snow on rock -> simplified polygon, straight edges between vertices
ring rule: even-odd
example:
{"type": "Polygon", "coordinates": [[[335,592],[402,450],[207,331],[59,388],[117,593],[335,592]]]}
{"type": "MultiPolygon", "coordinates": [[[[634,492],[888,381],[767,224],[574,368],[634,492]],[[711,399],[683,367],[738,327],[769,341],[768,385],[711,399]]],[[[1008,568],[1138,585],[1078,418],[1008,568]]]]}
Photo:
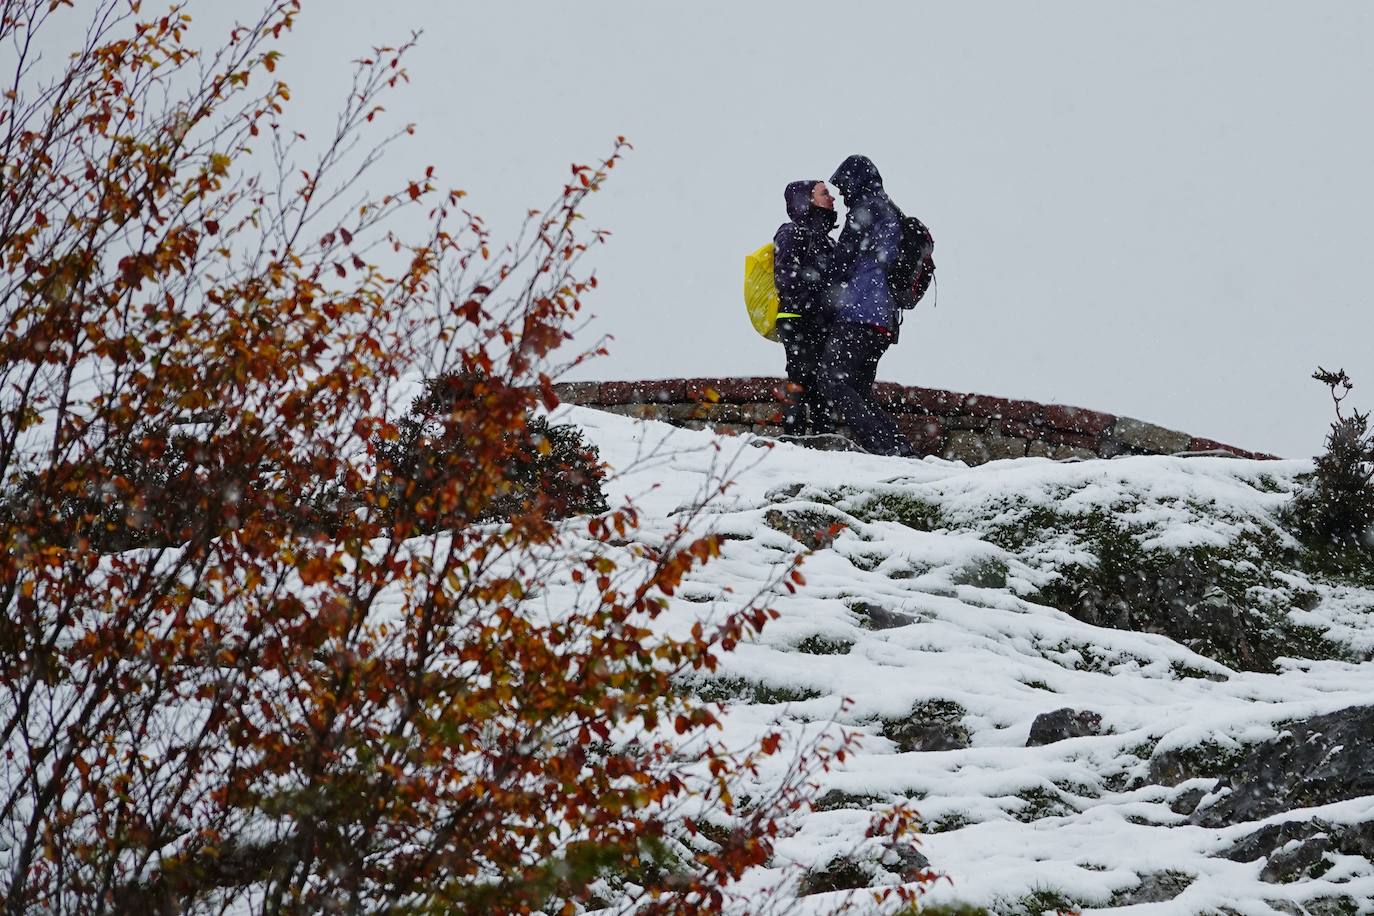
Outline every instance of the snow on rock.
{"type": "MultiPolygon", "coordinates": [[[[1276,519],[1308,462],[1206,458],[1136,457],[1063,463],[1029,457],[980,465],[821,452],[744,437],[726,438],[569,406],[557,418],[583,426],[613,470],[610,502],[632,497],[645,512],[643,539],[668,531],[677,511],[724,478],[733,482],[702,523],[727,536],[721,559],[700,571],[674,600],[662,626],[677,628],[768,585],[771,570],[805,548],[799,527],[843,526],[805,558],[806,587],[773,601],[781,616],[760,639],[725,657],[711,684],[690,685],[727,702],[726,736],[741,743],[779,724],[797,741],[833,723],[864,733],[859,753],[821,781],[825,804],[802,816],[778,859],[817,872],[845,854],[867,855],[875,884],[898,880],[862,838],[871,811],[896,801],[911,801],[926,824],[920,850],[945,877],[925,899],[1021,913],[1057,907],[1138,914],[1374,912],[1374,865],[1359,851],[1374,846],[1374,788],[1367,774],[1323,771],[1321,779],[1350,779],[1342,791],[1305,792],[1300,784],[1274,790],[1283,805],[1225,803],[1228,792],[1262,793],[1237,765],[1279,780],[1284,774],[1262,756],[1267,743],[1292,756],[1293,723],[1341,720],[1342,710],[1374,705],[1374,581],[1329,581],[1290,562],[1295,546],[1276,519]],[[1181,555],[1220,584],[1120,600],[1174,601],[1174,617],[1223,601],[1257,647],[1252,671],[1237,667],[1224,642],[1168,633],[1169,620],[1135,606],[1112,627],[1093,625],[1076,602],[1086,588],[1104,602],[1114,582],[1092,584],[1112,550],[1116,562],[1149,566],[1181,555]],[[1027,742],[1037,718],[1063,709],[1090,723],[1048,743],[1027,742]],[[1251,822],[1227,820],[1221,811],[1263,813],[1251,822]]],[[[796,912],[835,902],[834,893],[802,898],[796,912]]]]}

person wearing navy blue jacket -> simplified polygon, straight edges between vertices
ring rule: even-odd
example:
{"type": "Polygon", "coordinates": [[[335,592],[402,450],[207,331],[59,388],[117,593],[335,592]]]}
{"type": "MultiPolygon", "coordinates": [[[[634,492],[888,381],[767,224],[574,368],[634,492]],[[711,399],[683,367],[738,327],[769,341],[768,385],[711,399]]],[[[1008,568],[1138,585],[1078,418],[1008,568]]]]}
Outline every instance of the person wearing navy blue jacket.
{"type": "Polygon", "coordinates": [[[794,436],[832,432],[833,426],[819,380],[833,307],[831,300],[834,290],[831,273],[835,245],[829,234],[837,223],[833,197],[822,180],[805,180],[787,184],[784,197],[789,221],[780,226],[774,237],[774,278],[779,297],[777,336],[784,346],[788,380],[801,389],[792,396],[783,416],[783,431],[794,436]]]}
{"type": "Polygon", "coordinates": [[[865,155],[848,156],[830,179],[843,197],[848,212],[832,261],[835,312],[824,354],[821,387],[834,413],[844,422],[862,448],[877,455],[912,455],[913,446],[876,401],[873,388],[880,358],[895,340],[899,324],[899,306],[889,290],[888,273],[898,258],[902,234],[901,213],[886,194],[877,167],[865,155]]]}

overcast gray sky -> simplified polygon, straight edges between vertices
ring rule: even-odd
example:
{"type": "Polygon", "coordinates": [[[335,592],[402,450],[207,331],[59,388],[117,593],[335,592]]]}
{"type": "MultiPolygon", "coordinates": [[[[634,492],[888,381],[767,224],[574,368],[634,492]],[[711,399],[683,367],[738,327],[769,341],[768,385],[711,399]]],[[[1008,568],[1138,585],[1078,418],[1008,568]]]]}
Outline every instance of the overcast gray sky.
{"type": "MultiPolygon", "coordinates": [[[[753,334],[740,301],[742,262],[784,219],[781,189],[790,179],[826,177],[849,152],[872,156],[897,203],[933,228],[939,272],[939,304],[909,314],[900,345],[887,352],[879,377],[899,382],[1067,403],[1127,414],[1248,447],[1297,456],[1317,451],[1331,415],[1324,389],[1307,377],[1317,364],[1346,367],[1358,384],[1351,401],[1374,409],[1374,297],[1369,290],[1374,248],[1374,3],[1214,0],[1132,3],[1091,0],[892,2],[467,2],[436,0],[308,0],[284,65],[304,126],[335,105],[350,60],[374,43],[426,32],[409,68],[415,83],[389,106],[396,117],[418,122],[419,134],[396,164],[431,162],[499,227],[548,199],[565,178],[568,161],[589,161],[624,133],[637,147],[591,210],[592,221],[615,234],[596,260],[602,287],[592,298],[593,332],[614,335],[611,354],[583,374],[606,378],[782,373],[782,350],[753,334]]],[[[210,22],[239,4],[193,0],[192,9],[210,22]]]]}

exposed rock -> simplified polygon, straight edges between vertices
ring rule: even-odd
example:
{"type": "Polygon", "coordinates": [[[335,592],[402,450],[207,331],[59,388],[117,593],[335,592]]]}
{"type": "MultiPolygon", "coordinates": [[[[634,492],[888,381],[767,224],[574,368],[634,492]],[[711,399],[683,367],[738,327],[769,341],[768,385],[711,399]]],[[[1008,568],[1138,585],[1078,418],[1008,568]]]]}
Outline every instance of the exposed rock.
{"type": "Polygon", "coordinates": [[[1027,743],[1028,747],[1045,745],[1067,739],[1101,734],[1101,715],[1088,710],[1080,711],[1067,707],[1037,716],[1032,724],[1027,743]]]}
{"type": "Polygon", "coordinates": [[[1268,824],[1243,838],[1222,854],[1223,857],[1235,862],[1249,862],[1268,856],[1276,850],[1296,841],[1301,841],[1320,833],[1325,835],[1324,826],[1317,820],[1311,821],[1288,821],[1268,824]]]}
{"type": "Polygon", "coordinates": [[[1374,794],[1374,706],[1356,706],[1289,724],[1279,736],[1250,747],[1218,787],[1230,791],[1191,815],[1190,822],[1203,826],[1212,827],[1262,819],[1294,808],[1315,806],[1374,794]]]}
{"type": "Polygon", "coordinates": [[[851,809],[862,809],[875,804],[880,804],[885,800],[881,797],[874,795],[858,795],[850,794],[838,789],[832,789],[812,800],[812,808],[817,811],[829,811],[851,809]]]}
{"type": "Polygon", "coordinates": [[[848,604],[850,609],[866,618],[866,624],[869,629],[878,630],[890,629],[909,625],[915,622],[917,618],[911,615],[889,609],[881,605],[864,601],[853,601],[848,604]]]}
{"type": "Polygon", "coordinates": [[[1298,849],[1317,840],[1322,842],[1323,850],[1332,849],[1345,856],[1357,856],[1374,860],[1374,821],[1366,821],[1362,824],[1338,824],[1315,817],[1308,821],[1284,821],[1280,824],[1267,824],[1239,841],[1222,855],[1234,862],[1252,862],[1258,858],[1270,857],[1270,866],[1275,876],[1293,872],[1292,865],[1301,861],[1296,855],[1298,849]]]}
{"type": "Polygon", "coordinates": [[[963,749],[971,745],[971,735],[961,721],[966,711],[958,703],[942,700],[933,700],[917,704],[906,719],[886,722],[883,729],[883,735],[894,742],[902,752],[923,751],[941,751],[963,749]]]}
{"type": "Polygon", "coordinates": [[[1184,816],[1188,815],[1195,811],[1203,798],[1209,794],[1207,789],[1200,786],[1194,786],[1179,792],[1170,799],[1168,806],[1173,813],[1184,816]]]}
{"type": "Polygon", "coordinates": [[[1170,901],[1180,895],[1195,880],[1195,876],[1185,873],[1173,871],[1167,871],[1142,875],[1138,887],[1116,894],[1112,900],[1112,906],[1126,906],[1170,901]]]}
{"type": "Polygon", "coordinates": [[[884,868],[896,874],[903,883],[919,880],[922,874],[930,869],[930,860],[910,842],[888,847],[881,861],[884,868]]]}
{"type": "Polygon", "coordinates": [[[1322,862],[1331,845],[1330,839],[1326,834],[1321,834],[1293,845],[1283,847],[1272,854],[1260,874],[1261,880],[1272,883],[1288,883],[1308,876],[1311,871],[1322,862]]]}
{"type": "MultiPolygon", "coordinates": [[[[1310,898],[1299,904],[1289,900],[1265,900],[1266,905],[1275,911],[1290,916],[1354,916],[1362,912],[1360,905],[1356,900],[1348,896],[1310,898]]],[[[1229,907],[1223,907],[1218,911],[1225,916],[1241,916],[1238,912],[1229,907]]]]}
{"type": "Polygon", "coordinates": [[[1282,652],[1281,640],[1259,641],[1270,632],[1270,623],[1238,603],[1213,584],[1217,576],[1215,561],[1192,553],[1181,553],[1162,563],[1143,563],[1123,555],[1109,570],[1102,567],[1073,574],[1041,591],[1044,599],[1065,612],[1094,625],[1161,634],[1171,638],[1208,657],[1240,669],[1270,671],[1274,657],[1282,652]]]}
{"type": "Polygon", "coordinates": [[[772,502],[779,502],[794,499],[802,492],[806,485],[801,482],[793,482],[793,483],[781,485],[768,490],[765,494],[765,498],[772,502]]]}
{"type": "Polygon", "coordinates": [[[932,722],[921,724],[906,722],[885,730],[885,735],[894,741],[902,752],[921,751],[942,751],[963,749],[970,746],[971,738],[967,730],[962,724],[955,722],[932,722]]]}
{"type": "Polygon", "coordinates": [[[880,873],[885,871],[897,876],[900,882],[907,883],[919,880],[930,868],[930,861],[912,844],[889,846],[878,861],[871,858],[857,859],[847,855],[833,857],[823,868],[808,872],[801,881],[798,894],[804,896],[813,894],[858,889],[869,887],[880,873]]]}
{"type": "Polygon", "coordinates": [[[1249,862],[1268,857],[1261,874],[1263,880],[1278,883],[1287,883],[1309,877],[1318,877],[1324,870],[1325,857],[1328,852],[1374,860],[1374,821],[1355,824],[1339,824],[1315,818],[1309,821],[1290,821],[1266,825],[1236,842],[1223,856],[1233,861],[1249,862]]]}
{"type": "Polygon", "coordinates": [[[1150,759],[1147,778],[1148,784],[1172,786],[1197,778],[1218,778],[1231,773],[1243,757],[1243,752],[1223,747],[1210,740],[1197,745],[1155,752],[1150,759]]]}
{"type": "Polygon", "coordinates": [[[1361,912],[1361,904],[1354,898],[1347,896],[1317,898],[1304,903],[1302,916],[1353,916],[1361,912]]]}
{"type": "Polygon", "coordinates": [[[809,872],[802,878],[798,891],[798,896],[805,896],[821,893],[858,889],[867,887],[872,883],[873,875],[859,863],[842,856],[836,856],[822,869],[809,872]]]}
{"type": "Polygon", "coordinates": [[[838,534],[838,530],[847,527],[847,518],[835,511],[818,507],[813,509],[790,508],[784,509],[770,509],[765,513],[764,520],[769,527],[786,534],[810,549],[817,550],[830,546],[838,534]]]}
{"type": "Polygon", "coordinates": [[[1239,667],[1250,670],[1268,667],[1270,663],[1251,638],[1256,622],[1248,609],[1238,604],[1219,588],[1209,587],[1198,601],[1181,606],[1178,602],[1169,603],[1168,608],[1172,612],[1163,622],[1163,626],[1158,630],[1193,648],[1201,654],[1210,654],[1206,649],[1220,649],[1223,657],[1233,660],[1239,667]]]}

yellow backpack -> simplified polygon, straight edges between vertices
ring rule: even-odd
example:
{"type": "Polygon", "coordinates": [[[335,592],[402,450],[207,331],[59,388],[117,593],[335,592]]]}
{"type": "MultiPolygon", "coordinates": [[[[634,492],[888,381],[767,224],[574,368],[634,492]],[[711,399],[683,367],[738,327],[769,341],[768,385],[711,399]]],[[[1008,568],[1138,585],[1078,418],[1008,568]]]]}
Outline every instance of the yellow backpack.
{"type": "Polygon", "coordinates": [[[779,299],[774,280],[774,245],[770,241],[745,258],[744,299],[751,323],[756,331],[769,340],[776,340],[776,323],[779,307],[779,299]]]}

